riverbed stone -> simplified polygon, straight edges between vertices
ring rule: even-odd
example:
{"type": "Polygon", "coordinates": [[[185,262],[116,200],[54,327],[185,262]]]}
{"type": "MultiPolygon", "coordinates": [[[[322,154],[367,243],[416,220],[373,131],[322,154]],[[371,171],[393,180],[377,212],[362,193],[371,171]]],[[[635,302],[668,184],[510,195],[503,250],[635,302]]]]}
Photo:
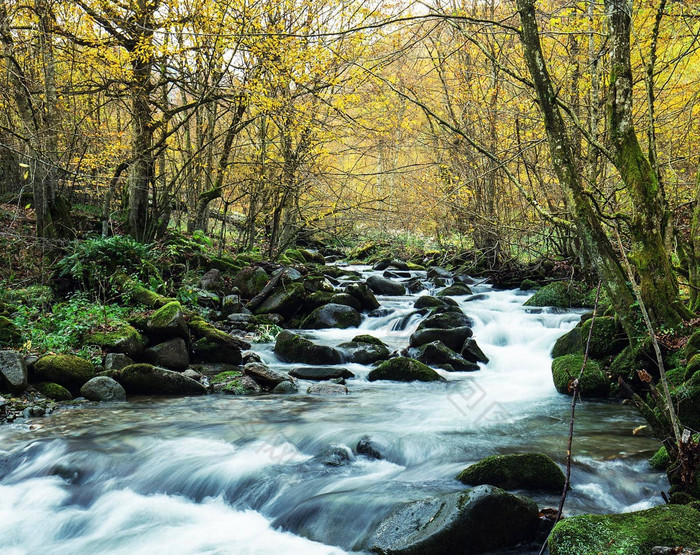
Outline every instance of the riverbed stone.
{"type": "Polygon", "coordinates": [[[342,354],[346,361],[361,364],[372,364],[379,361],[386,360],[390,354],[388,347],[380,340],[371,336],[365,335],[355,336],[352,341],[339,344],[337,348],[342,354]]]}
{"type": "Polygon", "coordinates": [[[341,378],[352,378],[356,376],[346,368],[322,366],[323,367],[300,367],[292,369],[289,373],[289,375],[299,379],[318,381],[323,381],[341,378]]]}
{"type": "Polygon", "coordinates": [[[113,373],[112,377],[118,381],[128,393],[134,394],[159,395],[201,395],[206,394],[206,388],[198,382],[184,376],[178,372],[148,364],[142,363],[128,366],[119,371],[113,373]]]}
{"type": "Polygon", "coordinates": [[[186,369],[189,365],[190,361],[188,349],[184,339],[177,337],[171,339],[148,348],[144,351],[144,357],[146,361],[154,365],[181,371],[186,369]]]}
{"type": "Polygon", "coordinates": [[[468,361],[475,363],[483,363],[485,364],[489,362],[488,358],[483,352],[477,343],[473,338],[468,338],[465,342],[460,352],[463,358],[464,358],[468,361]]]}
{"type": "Polygon", "coordinates": [[[473,333],[471,328],[465,326],[451,329],[427,328],[418,330],[410,336],[409,343],[409,347],[419,347],[428,343],[439,340],[443,342],[446,346],[456,352],[459,352],[467,339],[471,337],[473,333]]]}
{"type": "Polygon", "coordinates": [[[589,296],[584,292],[579,284],[566,281],[558,281],[546,285],[541,288],[531,297],[524,304],[524,306],[537,307],[543,307],[548,306],[564,308],[591,308],[593,303],[589,296]]]}
{"type": "Polygon", "coordinates": [[[554,345],[551,352],[552,358],[555,358],[570,354],[583,354],[582,343],[582,335],[580,326],[576,326],[557,340],[554,345]]]}
{"type": "Polygon", "coordinates": [[[414,304],[414,308],[418,310],[424,309],[441,308],[445,308],[449,306],[457,306],[457,302],[450,298],[441,298],[429,295],[425,295],[419,297],[414,304]]]}
{"type": "Polygon", "coordinates": [[[189,333],[181,305],[178,301],[174,301],[165,305],[154,312],[148,319],[146,325],[146,332],[150,337],[163,338],[179,337],[185,340],[189,339],[189,333]]]}
{"type": "Polygon", "coordinates": [[[80,390],[80,395],[91,401],[124,401],[126,398],[126,393],[123,387],[115,380],[107,376],[98,376],[91,379],[82,386],[80,390]]]}
{"type": "Polygon", "coordinates": [[[261,387],[253,378],[247,375],[242,375],[223,384],[219,391],[222,393],[233,395],[253,395],[261,392],[261,387]]]}
{"type": "Polygon", "coordinates": [[[190,330],[196,337],[205,339],[212,343],[228,348],[231,355],[238,350],[238,355],[236,356],[237,362],[232,358],[227,361],[233,364],[240,364],[240,351],[245,350],[250,348],[250,344],[238,338],[233,337],[225,332],[217,328],[197,315],[189,318],[189,326],[190,330]]]}
{"type": "Polygon", "coordinates": [[[343,329],[360,326],[361,320],[361,316],[358,311],[350,306],[334,303],[330,303],[316,308],[304,321],[302,327],[309,329],[323,329],[334,328],[343,329]]]}
{"type": "Polygon", "coordinates": [[[369,311],[377,309],[381,306],[380,305],[371,289],[366,284],[362,283],[360,284],[350,284],[345,288],[345,292],[350,295],[358,301],[363,311],[369,311]]]}
{"type": "MultiPolygon", "coordinates": [[[[584,359],[583,355],[572,354],[556,358],[552,362],[552,373],[555,387],[558,392],[571,395],[573,392],[571,385],[572,381],[578,377],[583,364],[584,359]]],[[[579,385],[579,391],[582,397],[595,397],[604,398],[609,395],[610,383],[603,372],[598,362],[589,358],[579,385]]]]}
{"type": "Polygon", "coordinates": [[[341,395],[346,395],[349,393],[348,389],[345,385],[328,382],[322,382],[324,383],[313,384],[307,388],[307,394],[312,395],[328,396],[341,395]]]}
{"type": "Polygon", "coordinates": [[[370,459],[380,460],[384,458],[382,454],[382,447],[379,443],[368,436],[363,436],[358,442],[355,450],[358,455],[363,455],[370,459]]]}
{"type": "Polygon", "coordinates": [[[603,359],[609,356],[613,356],[621,352],[630,343],[620,324],[616,321],[614,317],[606,316],[601,317],[591,318],[583,322],[580,329],[580,352],[584,352],[591,328],[593,329],[589,346],[589,356],[595,359],[603,359]]]}
{"type": "Polygon", "coordinates": [[[352,308],[359,312],[363,311],[362,310],[362,306],[360,302],[354,297],[348,293],[342,292],[338,293],[334,293],[330,299],[330,303],[338,304],[347,306],[352,308]]]}
{"type": "Polygon", "coordinates": [[[367,286],[372,290],[372,292],[378,295],[399,296],[405,295],[406,291],[404,285],[386,278],[374,275],[369,277],[366,281],[367,286]]]}
{"type": "Polygon", "coordinates": [[[302,307],[306,293],[303,284],[296,282],[291,282],[293,283],[278,285],[254,311],[256,315],[274,313],[279,314],[286,319],[291,317],[302,307]]]}
{"type": "Polygon", "coordinates": [[[430,315],[419,323],[417,330],[430,329],[451,329],[463,327],[472,327],[473,323],[470,318],[459,310],[455,311],[445,312],[430,315]]]}
{"type": "Polygon", "coordinates": [[[200,338],[192,344],[192,361],[199,363],[221,363],[240,364],[242,360],[241,349],[212,342],[205,338],[200,338]]]}
{"type": "Polygon", "coordinates": [[[261,386],[265,388],[272,389],[284,381],[291,381],[288,377],[281,374],[269,368],[265,365],[259,362],[253,362],[246,364],[243,368],[243,374],[249,376],[261,386]]]}
{"type": "Polygon", "coordinates": [[[251,299],[260,293],[267,284],[270,278],[267,272],[262,268],[249,266],[241,270],[235,277],[232,284],[239,289],[243,297],[247,299],[251,299]]]}
{"type": "Polygon", "coordinates": [[[454,371],[461,372],[467,372],[479,370],[478,364],[466,360],[459,354],[446,347],[442,341],[437,340],[422,346],[416,349],[412,349],[411,354],[415,359],[427,365],[440,367],[444,368],[448,366],[454,371]]]}
{"type": "Polygon", "coordinates": [[[34,370],[34,374],[39,381],[53,382],[63,386],[68,389],[73,389],[77,390],[90,379],[95,376],[95,370],[93,364],[88,361],[74,355],[67,354],[63,355],[48,355],[41,358],[35,363],[34,370]]]}
{"type": "Polygon", "coordinates": [[[454,493],[408,503],[396,510],[381,523],[367,544],[368,549],[378,554],[406,555],[454,553],[465,554],[488,552],[515,545],[532,537],[538,526],[538,507],[532,500],[511,494],[489,485],[482,485],[467,491],[454,493]]]}
{"type": "Polygon", "coordinates": [[[368,376],[368,381],[386,380],[406,382],[417,381],[423,381],[427,382],[436,381],[446,381],[437,372],[426,365],[414,359],[406,357],[397,357],[384,362],[370,372],[368,376]]]}
{"type": "Polygon", "coordinates": [[[85,343],[98,346],[104,351],[111,352],[122,353],[132,358],[138,358],[142,353],[144,349],[146,341],[142,334],[132,326],[127,324],[123,324],[110,331],[101,331],[93,332],[85,337],[85,343]]]}
{"type": "Polygon", "coordinates": [[[662,505],[646,510],[621,514],[592,515],[588,514],[573,516],[560,521],[554,528],[549,539],[549,547],[551,555],[596,555],[600,553],[623,553],[627,555],[648,555],[655,546],[668,546],[700,549],[700,518],[697,510],[687,505],[662,505]]]}
{"type": "Polygon", "coordinates": [[[27,388],[28,382],[28,372],[26,362],[21,354],[12,350],[4,350],[0,352],[0,391],[4,391],[16,394],[23,392],[27,388]]]}
{"type": "Polygon", "coordinates": [[[279,394],[293,394],[298,392],[298,386],[290,381],[284,381],[273,388],[272,393],[279,394]]]}
{"type": "Polygon", "coordinates": [[[455,283],[437,293],[437,297],[456,296],[464,296],[473,295],[472,291],[466,284],[462,283],[455,283]]]}
{"type": "Polygon", "coordinates": [[[41,382],[34,385],[35,388],[43,395],[48,398],[58,402],[65,401],[69,401],[73,399],[72,394],[64,387],[56,383],[50,382],[41,382]]]}
{"type": "Polygon", "coordinates": [[[478,485],[487,484],[509,490],[516,489],[561,493],[565,484],[565,476],[557,464],[549,456],[539,453],[525,453],[490,456],[468,467],[457,476],[458,480],[467,485],[478,485]]]}
{"type": "Polygon", "coordinates": [[[313,342],[299,335],[293,333],[285,329],[277,336],[274,351],[279,358],[287,362],[298,362],[308,364],[322,365],[326,364],[331,365],[341,363],[341,356],[339,352],[332,347],[314,344],[313,342]]]}
{"type": "Polygon", "coordinates": [[[108,353],[105,357],[103,362],[104,370],[108,372],[111,371],[122,370],[120,369],[135,363],[132,359],[126,355],[122,353],[108,353]]]}

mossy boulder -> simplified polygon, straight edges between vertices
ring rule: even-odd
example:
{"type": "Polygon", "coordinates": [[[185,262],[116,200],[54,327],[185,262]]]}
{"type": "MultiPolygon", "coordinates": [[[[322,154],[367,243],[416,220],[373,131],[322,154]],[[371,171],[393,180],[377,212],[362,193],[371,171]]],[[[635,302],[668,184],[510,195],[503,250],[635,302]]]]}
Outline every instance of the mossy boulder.
{"type": "Polygon", "coordinates": [[[458,480],[467,485],[475,485],[488,484],[508,490],[516,489],[562,493],[565,483],[565,475],[556,463],[549,456],[539,453],[497,455],[488,457],[468,467],[457,476],[458,480]]]}
{"type": "Polygon", "coordinates": [[[233,395],[253,395],[261,392],[261,387],[256,381],[249,376],[245,375],[242,375],[223,384],[218,390],[218,392],[233,395]]]}
{"type": "Polygon", "coordinates": [[[333,294],[329,302],[331,303],[343,305],[351,307],[360,313],[363,309],[360,303],[356,298],[351,295],[347,293],[342,292],[333,294]]]}
{"type": "Polygon", "coordinates": [[[700,330],[696,330],[689,338],[684,349],[685,358],[689,360],[696,354],[700,353],[700,330]]]}
{"type": "Polygon", "coordinates": [[[206,394],[206,388],[198,382],[180,373],[148,364],[134,364],[112,373],[112,377],[121,384],[128,393],[133,394],[158,395],[201,395],[206,394]]]}
{"type": "Polygon", "coordinates": [[[398,282],[379,276],[373,275],[368,278],[366,282],[367,286],[372,290],[372,292],[378,295],[395,296],[400,296],[405,295],[406,291],[404,285],[398,282]]]}
{"type": "Polygon", "coordinates": [[[176,300],[176,299],[165,297],[148,289],[140,283],[127,275],[122,273],[118,273],[114,275],[113,281],[120,290],[124,298],[134,305],[143,305],[152,308],[158,308],[176,300]]]}
{"type": "Polygon", "coordinates": [[[0,316],[0,347],[19,347],[22,339],[21,333],[18,327],[10,319],[5,316],[0,316]]]}
{"type": "Polygon", "coordinates": [[[665,446],[662,446],[649,460],[649,464],[652,469],[661,471],[665,471],[668,467],[671,461],[665,446]]]}
{"type": "Polygon", "coordinates": [[[561,521],[555,526],[549,539],[549,547],[551,555],[596,555],[600,553],[614,553],[624,555],[648,555],[655,546],[682,547],[693,549],[700,549],[700,519],[698,511],[688,506],[680,505],[663,505],[654,508],[636,512],[622,514],[592,515],[587,514],[570,517],[561,521]]]}
{"type": "Polygon", "coordinates": [[[463,296],[472,295],[472,291],[466,284],[460,283],[454,283],[453,285],[449,286],[437,293],[437,297],[456,296],[463,296]]]}
{"type": "Polygon", "coordinates": [[[410,353],[415,359],[427,365],[439,367],[449,371],[466,372],[479,370],[479,366],[474,362],[468,361],[459,354],[450,349],[441,341],[437,340],[422,346],[416,349],[412,349],[410,353]]]}
{"type": "MultiPolygon", "coordinates": [[[[189,320],[189,326],[190,330],[195,337],[207,339],[209,341],[224,347],[228,347],[232,350],[245,350],[250,348],[250,344],[247,342],[232,336],[210,324],[198,316],[192,316],[189,320]]],[[[232,365],[238,363],[231,361],[232,365]]]]}
{"type": "Polygon", "coordinates": [[[429,295],[425,295],[419,297],[414,304],[414,308],[417,310],[437,308],[444,308],[456,305],[456,301],[452,299],[448,298],[441,298],[429,295]]]}
{"type": "Polygon", "coordinates": [[[581,326],[577,326],[559,338],[555,343],[550,355],[555,358],[570,354],[582,354],[583,352],[581,344],[582,339],[581,326]]]}
{"type": "MultiPolygon", "coordinates": [[[[574,379],[578,378],[583,364],[583,355],[572,354],[556,358],[552,362],[552,373],[555,387],[558,392],[571,395],[573,391],[570,385],[574,379]]],[[[610,383],[604,374],[598,362],[592,359],[588,359],[583,375],[579,384],[579,391],[582,397],[593,397],[604,398],[608,396],[610,387],[610,383]]]]}
{"type": "Polygon", "coordinates": [[[436,329],[442,329],[446,330],[463,327],[471,327],[473,324],[472,320],[461,311],[456,311],[444,312],[430,315],[419,323],[417,330],[421,330],[429,328],[436,329]]]}
{"type": "Polygon", "coordinates": [[[339,352],[330,346],[316,345],[312,341],[286,330],[277,335],[274,351],[279,358],[287,362],[297,362],[315,365],[327,365],[339,364],[342,358],[339,352]]]}
{"type": "Polygon", "coordinates": [[[360,326],[361,321],[361,316],[358,311],[350,306],[332,303],[329,303],[314,310],[304,321],[302,327],[309,329],[321,329],[334,328],[343,329],[360,326]]]}
{"type": "Polygon", "coordinates": [[[185,320],[181,304],[175,301],[163,306],[151,314],[146,323],[146,331],[149,336],[159,338],[164,338],[179,337],[185,340],[189,340],[189,334],[188,327],[185,320]]]}
{"type": "Polygon", "coordinates": [[[233,285],[239,289],[243,297],[247,299],[251,299],[261,292],[268,282],[270,277],[264,269],[259,267],[246,267],[237,274],[233,281],[233,285]]]}
{"type": "Polygon", "coordinates": [[[690,380],[700,369],[700,354],[696,354],[691,358],[689,359],[685,369],[684,376],[684,380],[690,380]]]}
{"type": "Polygon", "coordinates": [[[437,497],[406,503],[384,519],[366,545],[366,549],[376,553],[397,555],[438,554],[465,554],[491,552],[501,548],[513,546],[532,537],[538,526],[538,507],[532,500],[511,494],[489,485],[482,485],[465,492],[451,493],[437,497]]]}
{"type": "Polygon", "coordinates": [[[354,363],[365,364],[371,364],[382,360],[386,360],[389,356],[390,352],[386,345],[380,339],[367,335],[359,335],[352,339],[352,341],[341,343],[337,348],[343,355],[346,361],[354,363]]]}
{"type": "Polygon", "coordinates": [[[52,382],[59,384],[70,390],[78,390],[82,385],[95,376],[95,370],[93,364],[88,361],[73,355],[48,355],[39,359],[34,366],[34,375],[39,381],[52,382]]]}
{"type": "Polygon", "coordinates": [[[673,392],[673,397],[676,399],[678,415],[684,426],[696,430],[700,430],[700,374],[698,374],[673,392]]]}
{"type": "MultiPolygon", "coordinates": [[[[642,370],[647,372],[655,378],[658,378],[660,374],[654,350],[651,342],[648,338],[643,341],[634,345],[630,345],[624,348],[613,360],[609,369],[613,382],[617,382],[618,378],[621,377],[629,384],[633,387],[638,384],[638,371],[642,370]]],[[[662,354],[665,348],[661,345],[662,354]]]]}
{"type": "Polygon", "coordinates": [[[430,328],[420,329],[413,333],[409,339],[409,347],[419,347],[428,343],[439,340],[443,342],[446,346],[456,352],[461,350],[467,339],[471,338],[473,333],[470,327],[463,326],[451,329],[430,328]]]}
{"type": "Polygon", "coordinates": [[[561,281],[548,284],[539,289],[524,305],[532,307],[549,307],[574,308],[586,308],[594,306],[589,296],[579,284],[561,281]]]}
{"type": "Polygon", "coordinates": [[[50,382],[40,382],[34,386],[40,393],[46,397],[55,401],[69,401],[73,399],[73,397],[69,391],[64,387],[58,384],[50,382]]]}
{"type": "Polygon", "coordinates": [[[384,362],[370,372],[368,376],[369,381],[385,380],[406,382],[419,381],[429,382],[436,381],[446,381],[437,372],[426,365],[414,359],[406,357],[397,357],[384,362]]]}
{"type": "Polygon", "coordinates": [[[302,307],[306,293],[303,285],[297,282],[293,282],[288,284],[276,287],[254,311],[255,314],[267,314],[274,313],[279,314],[286,319],[291,317],[302,307]]]}
{"type": "Polygon", "coordinates": [[[318,291],[311,293],[305,297],[303,305],[303,312],[307,314],[311,313],[316,309],[329,303],[334,296],[334,292],[322,291],[318,291]]]}
{"type": "Polygon", "coordinates": [[[583,322],[581,326],[580,338],[581,344],[581,352],[584,352],[590,331],[592,326],[591,340],[589,346],[589,356],[596,359],[601,359],[618,354],[630,343],[623,330],[614,317],[604,316],[590,319],[583,322]]]}
{"type": "Polygon", "coordinates": [[[345,291],[359,302],[362,310],[369,311],[374,310],[380,307],[380,305],[371,289],[366,284],[362,283],[363,284],[353,284],[346,286],[345,291]]]}
{"type": "Polygon", "coordinates": [[[531,279],[524,279],[521,283],[519,287],[521,290],[525,291],[536,290],[540,289],[540,287],[539,283],[531,279]]]}
{"type": "Polygon", "coordinates": [[[145,343],[145,338],[133,327],[127,324],[123,324],[110,331],[99,331],[88,334],[85,338],[85,343],[99,346],[102,350],[108,352],[121,353],[131,358],[136,358],[140,356],[144,349],[145,343]]]}

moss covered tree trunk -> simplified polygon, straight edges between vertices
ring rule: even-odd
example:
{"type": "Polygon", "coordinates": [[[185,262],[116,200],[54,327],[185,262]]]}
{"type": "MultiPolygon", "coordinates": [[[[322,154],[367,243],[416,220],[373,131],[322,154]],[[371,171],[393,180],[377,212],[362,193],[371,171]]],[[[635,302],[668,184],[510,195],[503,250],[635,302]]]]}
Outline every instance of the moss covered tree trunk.
{"type": "Polygon", "coordinates": [[[642,297],[656,330],[663,325],[674,326],[680,324],[690,314],[680,300],[678,287],[664,239],[670,224],[670,212],[659,179],[649,160],[644,154],[639,143],[633,120],[633,78],[631,66],[630,42],[632,1],[624,0],[605,0],[610,24],[611,44],[611,55],[610,86],[608,108],[608,131],[614,154],[614,163],[625,185],[633,207],[629,227],[632,244],[631,260],[637,272],[642,297]]]}
{"type": "Polygon", "coordinates": [[[696,178],[696,196],[692,214],[691,227],[691,258],[689,262],[689,275],[691,308],[696,314],[700,312],[700,167],[699,165],[696,178]]]}

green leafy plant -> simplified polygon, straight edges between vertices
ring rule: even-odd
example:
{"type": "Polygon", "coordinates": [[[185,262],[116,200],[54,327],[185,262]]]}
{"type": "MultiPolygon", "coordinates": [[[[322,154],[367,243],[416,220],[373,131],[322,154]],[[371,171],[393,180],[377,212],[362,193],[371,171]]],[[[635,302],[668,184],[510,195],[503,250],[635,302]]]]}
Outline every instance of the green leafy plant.
{"type": "Polygon", "coordinates": [[[281,327],[277,325],[273,324],[262,324],[257,327],[257,335],[253,342],[258,343],[263,343],[274,342],[279,334],[283,331],[281,327]]]}

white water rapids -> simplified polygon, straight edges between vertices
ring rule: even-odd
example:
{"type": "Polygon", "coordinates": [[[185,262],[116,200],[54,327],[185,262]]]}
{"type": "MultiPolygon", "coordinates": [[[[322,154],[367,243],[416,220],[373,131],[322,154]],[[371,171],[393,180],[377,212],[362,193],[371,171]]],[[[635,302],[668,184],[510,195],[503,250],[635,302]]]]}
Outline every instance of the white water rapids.
{"type": "MultiPolygon", "coordinates": [[[[343,364],[357,376],[348,380],[349,396],[314,397],[303,394],[310,382],[300,382],[300,394],[244,397],[218,395],[199,398],[133,398],[129,402],[62,410],[47,417],[0,427],[0,552],[4,554],[171,554],[175,553],[242,554],[327,554],[361,550],[378,523],[400,503],[464,489],[453,477],[466,466],[489,455],[533,451],[546,453],[564,465],[571,398],[557,394],[552,383],[549,353],[556,339],[577,323],[580,313],[522,307],[529,295],[518,291],[497,291],[483,284],[472,287],[478,299],[457,298],[463,311],[474,320],[474,338],[491,361],[475,373],[442,373],[447,383],[367,382],[368,366],[343,364]],[[372,460],[358,454],[342,466],[325,466],[322,453],[335,445],[354,449],[361,437],[368,436],[381,448],[384,460],[372,460]]],[[[659,493],[667,484],[663,475],[650,471],[646,459],[658,447],[655,440],[631,432],[643,422],[632,408],[613,402],[586,401],[577,408],[572,485],[566,508],[567,513],[632,511],[663,503],[659,493]]],[[[378,298],[389,313],[364,320],[359,329],[304,332],[317,342],[334,345],[365,332],[380,338],[393,349],[404,348],[422,316],[411,314],[416,295],[378,298]]],[[[267,343],[254,347],[273,370],[286,371],[297,365],[278,362],[267,343]]],[[[559,496],[531,495],[541,507],[556,506],[559,496]]]]}

